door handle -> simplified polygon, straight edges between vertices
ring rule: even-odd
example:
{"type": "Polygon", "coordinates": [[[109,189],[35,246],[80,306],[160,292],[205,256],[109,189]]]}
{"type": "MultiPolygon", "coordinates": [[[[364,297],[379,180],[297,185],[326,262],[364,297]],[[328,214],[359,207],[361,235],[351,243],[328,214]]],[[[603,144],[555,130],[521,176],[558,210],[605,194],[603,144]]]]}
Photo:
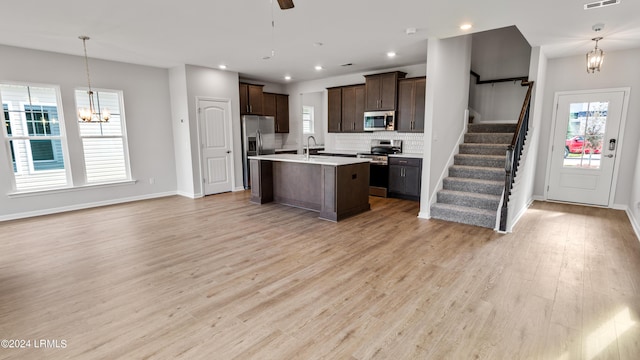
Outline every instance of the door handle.
{"type": "Polygon", "coordinates": [[[231,153],[231,150],[227,150],[226,153],[229,154],[231,153]]]}
{"type": "Polygon", "coordinates": [[[609,158],[613,158],[615,156],[612,154],[607,154],[609,155],[605,155],[605,157],[609,158]]]}

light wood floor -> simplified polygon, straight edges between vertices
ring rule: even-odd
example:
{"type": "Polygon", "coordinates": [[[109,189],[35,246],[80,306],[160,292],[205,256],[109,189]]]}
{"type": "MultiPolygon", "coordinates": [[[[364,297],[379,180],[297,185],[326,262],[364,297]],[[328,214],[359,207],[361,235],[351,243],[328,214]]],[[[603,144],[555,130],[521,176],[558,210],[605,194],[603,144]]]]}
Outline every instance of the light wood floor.
{"type": "Polygon", "coordinates": [[[535,202],[511,234],[503,235],[481,228],[416,218],[418,203],[372,197],[372,210],[337,224],[317,219],[313,212],[271,204],[249,205],[247,192],[213,196],[197,200],[173,197],[17,221],[0,223],[0,339],[66,340],[66,349],[0,349],[0,359],[477,359],[640,359],[640,245],[623,211],[535,202]]]}

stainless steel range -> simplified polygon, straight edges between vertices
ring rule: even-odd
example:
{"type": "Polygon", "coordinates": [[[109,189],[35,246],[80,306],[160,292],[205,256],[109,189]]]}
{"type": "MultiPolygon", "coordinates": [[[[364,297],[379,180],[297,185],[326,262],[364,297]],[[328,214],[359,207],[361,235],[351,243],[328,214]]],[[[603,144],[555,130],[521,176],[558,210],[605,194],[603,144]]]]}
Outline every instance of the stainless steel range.
{"type": "Polygon", "coordinates": [[[370,172],[370,180],[369,195],[376,196],[387,197],[389,178],[388,155],[393,154],[402,153],[402,140],[387,140],[375,139],[371,141],[371,149],[369,153],[360,153],[356,156],[360,158],[366,158],[371,159],[370,172]]]}

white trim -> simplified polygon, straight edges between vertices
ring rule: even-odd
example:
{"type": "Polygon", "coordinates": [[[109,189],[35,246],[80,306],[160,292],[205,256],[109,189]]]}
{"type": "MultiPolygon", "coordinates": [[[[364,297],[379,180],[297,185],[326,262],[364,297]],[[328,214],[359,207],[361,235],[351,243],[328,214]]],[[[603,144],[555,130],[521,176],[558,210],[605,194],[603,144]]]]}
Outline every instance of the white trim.
{"type": "Polygon", "coordinates": [[[176,195],[176,191],[168,192],[151,194],[118,199],[109,200],[97,202],[80,204],[62,207],[48,209],[15,214],[4,216],[0,216],[0,222],[19,219],[53,214],[58,213],[104,206],[130,202],[165,197],[176,195]]]}
{"type": "MultiPolygon", "coordinates": [[[[458,139],[457,144],[453,149],[448,160],[447,164],[443,170],[438,180],[438,182],[433,194],[431,196],[429,200],[429,206],[433,205],[437,200],[437,193],[443,189],[443,180],[448,176],[449,168],[454,165],[454,157],[459,153],[459,149],[460,145],[464,143],[464,137],[467,132],[468,128],[468,120],[463,123],[464,125],[462,131],[458,139]]],[[[465,118],[468,119],[468,109],[465,112],[465,118]]]]}
{"type": "Polygon", "coordinates": [[[186,197],[191,199],[195,199],[201,197],[196,195],[192,193],[189,193],[181,191],[177,191],[176,194],[180,196],[186,197]]]}
{"type": "MultiPolygon", "coordinates": [[[[559,91],[554,94],[554,98],[551,128],[552,131],[548,148],[546,176],[543,190],[545,201],[563,202],[548,199],[548,190],[550,183],[551,169],[552,153],[552,149],[554,145],[555,131],[557,120],[558,107],[559,97],[567,95],[577,95],[599,93],[624,92],[622,105],[620,125],[618,131],[616,153],[609,196],[608,208],[613,208],[617,187],[618,177],[620,169],[621,151],[623,142],[624,132],[628,114],[628,107],[631,87],[620,87],[618,88],[611,88],[571,91],[559,91]]],[[[589,204],[579,204],[589,206],[596,206],[589,204]]]]}
{"type": "Polygon", "coordinates": [[[625,210],[633,229],[638,240],[640,241],[640,223],[637,218],[636,220],[635,218],[629,207],[628,206],[625,210]]]}
{"type": "Polygon", "coordinates": [[[420,211],[417,217],[421,219],[427,219],[427,220],[431,218],[429,213],[425,213],[421,211],[421,213],[420,211]]]}
{"type": "Polygon", "coordinates": [[[242,186],[238,187],[234,187],[232,191],[235,192],[245,191],[246,189],[242,186]]]}

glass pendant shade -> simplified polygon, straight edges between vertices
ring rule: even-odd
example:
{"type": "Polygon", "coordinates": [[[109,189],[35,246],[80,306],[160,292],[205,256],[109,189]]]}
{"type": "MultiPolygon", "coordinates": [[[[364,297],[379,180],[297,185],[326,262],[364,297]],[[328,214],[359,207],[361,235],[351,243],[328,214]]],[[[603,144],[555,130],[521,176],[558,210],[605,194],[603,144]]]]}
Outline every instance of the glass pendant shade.
{"type": "Polygon", "coordinates": [[[603,39],[601,38],[597,38],[591,39],[596,42],[595,48],[586,55],[587,63],[587,73],[594,73],[597,71],[599,72],[603,63],[604,57],[604,53],[602,49],[599,49],[597,45],[599,40],[603,39]]]}

